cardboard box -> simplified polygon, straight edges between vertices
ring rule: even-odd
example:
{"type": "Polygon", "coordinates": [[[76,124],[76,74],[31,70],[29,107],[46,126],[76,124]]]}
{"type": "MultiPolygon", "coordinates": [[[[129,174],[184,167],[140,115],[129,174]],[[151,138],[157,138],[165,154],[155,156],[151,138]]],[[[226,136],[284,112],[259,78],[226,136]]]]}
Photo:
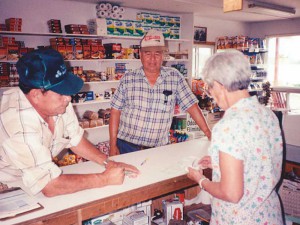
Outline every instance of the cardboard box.
{"type": "Polygon", "coordinates": [[[300,217],[300,203],[299,205],[300,199],[300,183],[298,182],[292,181],[287,179],[283,179],[283,182],[279,190],[280,197],[281,197],[284,208],[286,214],[296,217],[300,217]]]}
{"type": "Polygon", "coordinates": [[[175,210],[179,209],[180,213],[181,213],[180,220],[183,220],[183,204],[181,202],[177,201],[173,201],[171,202],[167,201],[163,201],[164,219],[164,223],[167,224],[168,224],[171,219],[174,219],[174,216],[175,210]]]}
{"type": "Polygon", "coordinates": [[[206,117],[209,128],[212,129],[215,124],[223,117],[224,113],[224,111],[219,111],[221,112],[208,113],[206,117]]]}
{"type": "Polygon", "coordinates": [[[7,47],[0,47],[0,60],[7,60],[7,47]]]}
{"type": "Polygon", "coordinates": [[[138,211],[144,211],[146,215],[150,217],[151,219],[151,210],[152,200],[149,200],[149,201],[138,203],[137,202],[136,207],[138,211]]]}
{"type": "Polygon", "coordinates": [[[145,211],[136,211],[129,213],[130,214],[124,216],[123,221],[123,225],[148,225],[149,223],[149,217],[143,212],[145,211]]]}

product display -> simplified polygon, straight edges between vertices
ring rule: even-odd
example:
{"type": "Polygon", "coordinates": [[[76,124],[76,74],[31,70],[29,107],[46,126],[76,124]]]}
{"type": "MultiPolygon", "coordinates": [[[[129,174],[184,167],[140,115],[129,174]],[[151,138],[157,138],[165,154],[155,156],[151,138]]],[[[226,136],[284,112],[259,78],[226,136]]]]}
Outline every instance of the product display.
{"type": "Polygon", "coordinates": [[[97,4],[95,8],[96,8],[96,16],[99,18],[108,18],[119,19],[123,19],[123,14],[124,16],[125,11],[124,7],[118,6],[120,5],[116,5],[109,3],[105,2],[101,2],[97,4]]]}
{"type": "Polygon", "coordinates": [[[50,34],[51,33],[62,33],[61,22],[60,20],[55,19],[51,19],[48,21],[47,22],[50,34]]]}
{"type": "Polygon", "coordinates": [[[22,22],[23,22],[22,18],[7,18],[9,19],[5,19],[6,29],[8,31],[12,31],[21,32],[22,30],[22,22]]]}

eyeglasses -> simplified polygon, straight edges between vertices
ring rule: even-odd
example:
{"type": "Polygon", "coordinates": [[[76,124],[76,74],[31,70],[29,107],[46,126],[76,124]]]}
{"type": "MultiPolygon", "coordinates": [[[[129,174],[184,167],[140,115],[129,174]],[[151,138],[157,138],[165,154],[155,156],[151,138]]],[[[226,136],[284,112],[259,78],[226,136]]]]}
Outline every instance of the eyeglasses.
{"type": "MultiPolygon", "coordinates": [[[[203,90],[208,97],[211,98],[212,98],[211,89],[214,87],[212,86],[211,86],[206,83],[205,82],[203,90]]],[[[216,82],[223,86],[223,84],[218,81],[215,80],[215,82],[216,82]]]]}
{"type": "Polygon", "coordinates": [[[211,91],[210,91],[212,87],[205,83],[204,88],[203,90],[206,95],[210,98],[212,98],[211,91]]]}

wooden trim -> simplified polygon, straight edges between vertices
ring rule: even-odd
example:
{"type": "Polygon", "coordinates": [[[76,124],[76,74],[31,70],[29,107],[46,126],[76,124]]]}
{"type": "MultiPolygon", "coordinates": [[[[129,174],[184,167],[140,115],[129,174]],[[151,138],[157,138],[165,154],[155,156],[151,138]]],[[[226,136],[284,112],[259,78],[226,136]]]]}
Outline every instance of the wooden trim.
{"type": "Polygon", "coordinates": [[[166,180],[143,187],[125,192],[120,194],[105,198],[96,200],[88,203],[77,206],[51,214],[41,217],[19,223],[23,225],[32,224],[63,225],[68,224],[77,224],[85,220],[102,215],[109,213],[116,210],[121,209],[134,204],[140,202],[173,192],[199,185],[191,180],[185,175],[181,176],[177,177],[166,180]]]}
{"type": "Polygon", "coordinates": [[[208,42],[194,42],[194,45],[205,45],[214,46],[215,44],[215,42],[210,42],[206,41],[208,42]]]}
{"type": "MultiPolygon", "coordinates": [[[[192,187],[196,187],[199,185],[197,183],[191,180],[185,174],[180,176],[176,177],[165,180],[143,187],[135,189],[118,194],[108,197],[102,199],[98,199],[93,201],[51,214],[18,223],[20,225],[26,225],[30,224],[39,225],[59,225],[76,224],[81,225],[82,221],[109,213],[147,200],[152,199],[169,194],[173,193],[177,191],[187,189],[192,187]]],[[[211,179],[212,175],[212,169],[204,169],[203,172],[205,176],[211,179]]]]}

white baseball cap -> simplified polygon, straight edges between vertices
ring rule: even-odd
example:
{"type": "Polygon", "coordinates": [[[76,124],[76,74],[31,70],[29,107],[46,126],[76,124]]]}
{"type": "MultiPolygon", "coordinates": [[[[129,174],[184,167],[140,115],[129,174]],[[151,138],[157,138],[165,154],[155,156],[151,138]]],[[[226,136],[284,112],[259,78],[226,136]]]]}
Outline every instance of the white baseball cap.
{"type": "Polygon", "coordinates": [[[141,50],[155,50],[164,51],[167,49],[166,46],[164,37],[161,31],[155,30],[156,29],[151,29],[146,33],[141,41],[140,47],[141,45],[141,50]]]}

